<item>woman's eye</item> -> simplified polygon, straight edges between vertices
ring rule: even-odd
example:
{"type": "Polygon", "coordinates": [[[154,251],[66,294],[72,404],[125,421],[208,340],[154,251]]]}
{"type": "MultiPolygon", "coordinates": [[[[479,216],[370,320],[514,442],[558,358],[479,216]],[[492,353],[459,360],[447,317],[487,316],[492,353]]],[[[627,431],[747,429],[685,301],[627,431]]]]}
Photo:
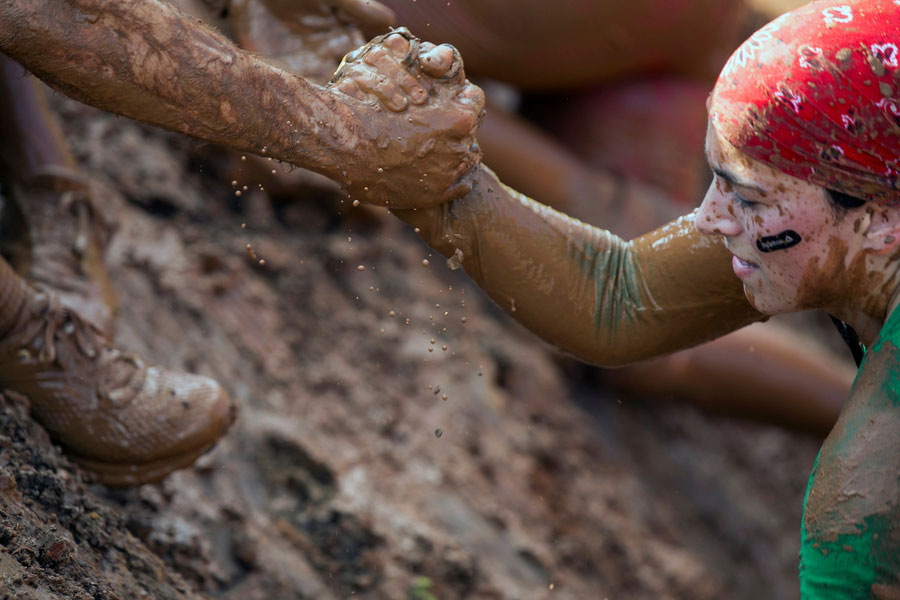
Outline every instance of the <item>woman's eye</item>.
{"type": "Polygon", "coordinates": [[[742,208],[752,208],[759,203],[754,201],[748,200],[738,194],[735,194],[735,198],[736,200],[742,208]]]}

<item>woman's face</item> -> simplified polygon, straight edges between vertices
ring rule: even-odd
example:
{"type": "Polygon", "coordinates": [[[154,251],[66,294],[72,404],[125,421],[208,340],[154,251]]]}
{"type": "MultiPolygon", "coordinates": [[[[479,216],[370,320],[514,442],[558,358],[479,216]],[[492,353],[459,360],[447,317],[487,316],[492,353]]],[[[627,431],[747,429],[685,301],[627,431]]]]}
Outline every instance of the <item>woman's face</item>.
{"type": "Polygon", "coordinates": [[[851,214],[836,218],[823,188],[785,174],[740,153],[710,125],[707,136],[707,157],[715,177],[697,214],[696,225],[702,233],[722,235],[733,257],[732,264],[735,274],[742,280],[747,297],[756,309],[766,314],[774,314],[815,307],[828,307],[852,291],[845,289],[855,278],[845,276],[848,268],[865,271],[864,260],[860,261],[863,236],[860,218],[851,214]]]}

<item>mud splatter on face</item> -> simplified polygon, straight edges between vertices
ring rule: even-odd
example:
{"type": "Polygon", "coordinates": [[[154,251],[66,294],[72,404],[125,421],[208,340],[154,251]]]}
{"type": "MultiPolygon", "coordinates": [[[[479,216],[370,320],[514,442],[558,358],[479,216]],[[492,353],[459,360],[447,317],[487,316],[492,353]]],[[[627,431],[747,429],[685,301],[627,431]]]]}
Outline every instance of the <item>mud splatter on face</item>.
{"type": "Polygon", "coordinates": [[[868,271],[865,253],[859,252],[847,265],[848,249],[846,241],[833,235],[829,240],[829,251],[824,260],[814,257],[806,265],[798,292],[798,305],[805,307],[825,307],[845,305],[849,301],[861,303],[865,314],[878,318],[883,318],[890,295],[888,288],[894,280],[885,282],[885,273],[879,270],[868,271]]]}

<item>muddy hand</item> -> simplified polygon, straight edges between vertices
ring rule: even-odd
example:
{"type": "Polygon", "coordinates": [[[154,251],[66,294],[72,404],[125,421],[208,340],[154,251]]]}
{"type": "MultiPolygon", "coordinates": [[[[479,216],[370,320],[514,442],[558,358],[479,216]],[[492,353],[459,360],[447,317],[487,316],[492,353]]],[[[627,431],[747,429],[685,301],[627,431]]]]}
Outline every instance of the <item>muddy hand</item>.
{"type": "Polygon", "coordinates": [[[354,155],[344,177],[352,198],[365,202],[395,208],[423,208],[464,196],[472,188],[468,175],[480,161],[481,153],[474,136],[483,115],[484,95],[480,89],[466,80],[461,56],[452,46],[422,43],[403,27],[389,34],[377,37],[365,46],[347,55],[329,85],[333,91],[360,101],[358,109],[360,121],[367,130],[363,133],[372,143],[371,149],[354,155]]]}

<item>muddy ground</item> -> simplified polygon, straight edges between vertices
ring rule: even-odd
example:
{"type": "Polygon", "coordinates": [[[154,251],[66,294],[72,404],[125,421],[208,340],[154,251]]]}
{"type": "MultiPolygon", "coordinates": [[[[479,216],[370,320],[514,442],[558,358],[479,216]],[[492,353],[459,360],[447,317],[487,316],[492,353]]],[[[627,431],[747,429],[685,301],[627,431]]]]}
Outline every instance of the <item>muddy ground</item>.
{"type": "Polygon", "coordinates": [[[55,97],[57,107],[83,168],[122,195],[104,200],[120,223],[108,256],[121,300],[117,341],[155,362],[214,376],[228,388],[241,409],[233,431],[194,467],[157,484],[120,492],[89,483],[28,416],[24,399],[8,395],[0,399],[0,598],[133,598],[324,599],[353,597],[396,599],[785,599],[798,597],[796,568],[802,495],[818,442],[777,428],[710,417],[682,405],[621,398],[603,387],[600,373],[560,356],[494,308],[460,272],[451,272],[405,226],[384,215],[341,206],[336,193],[310,178],[156,130],[55,97]],[[249,188],[237,199],[230,181],[249,188]],[[265,265],[249,259],[248,242],[265,265]]]}

